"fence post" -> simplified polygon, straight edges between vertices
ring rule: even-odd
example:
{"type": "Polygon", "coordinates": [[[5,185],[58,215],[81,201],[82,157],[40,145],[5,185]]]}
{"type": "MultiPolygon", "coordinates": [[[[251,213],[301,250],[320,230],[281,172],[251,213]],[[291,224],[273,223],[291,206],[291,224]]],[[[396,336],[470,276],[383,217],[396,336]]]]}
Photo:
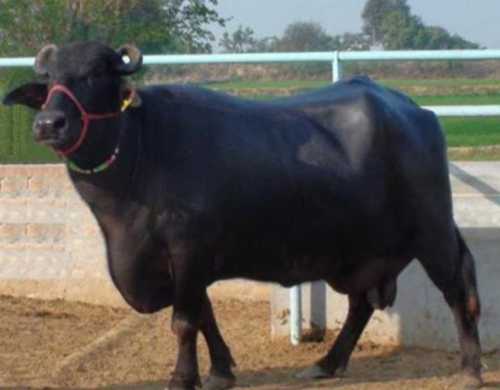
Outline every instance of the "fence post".
{"type": "Polygon", "coordinates": [[[301,284],[294,286],[290,288],[290,339],[293,346],[299,345],[301,340],[302,328],[302,297],[301,284]]]}
{"type": "Polygon", "coordinates": [[[339,81],[342,77],[342,65],[341,61],[339,57],[339,51],[335,51],[334,54],[334,58],[332,64],[332,81],[334,82],[339,81]]]}

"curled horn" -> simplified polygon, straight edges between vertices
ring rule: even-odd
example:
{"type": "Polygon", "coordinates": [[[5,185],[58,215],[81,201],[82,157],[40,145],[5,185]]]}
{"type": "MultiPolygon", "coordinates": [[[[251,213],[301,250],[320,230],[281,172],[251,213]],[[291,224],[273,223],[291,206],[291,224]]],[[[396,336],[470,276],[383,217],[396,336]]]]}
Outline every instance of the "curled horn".
{"type": "Polygon", "coordinates": [[[43,47],[36,56],[34,68],[36,73],[40,75],[44,75],[44,76],[48,74],[48,65],[54,58],[58,49],[55,44],[50,44],[43,47]]]}
{"type": "Polygon", "coordinates": [[[116,70],[119,74],[124,75],[129,75],[134,73],[139,70],[142,65],[142,54],[138,48],[133,45],[122,45],[117,51],[118,55],[120,56],[121,60],[116,66],[116,70]],[[123,57],[128,57],[129,61],[127,63],[123,61],[123,57]]]}

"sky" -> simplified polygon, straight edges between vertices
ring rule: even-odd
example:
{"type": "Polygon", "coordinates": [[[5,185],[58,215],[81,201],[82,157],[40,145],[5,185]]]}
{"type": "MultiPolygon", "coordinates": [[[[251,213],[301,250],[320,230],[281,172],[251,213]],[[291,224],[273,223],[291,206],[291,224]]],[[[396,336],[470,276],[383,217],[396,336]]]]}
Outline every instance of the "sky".
{"type": "MultiPolygon", "coordinates": [[[[320,23],[330,34],[341,34],[345,32],[359,32],[362,26],[361,13],[366,0],[218,0],[217,10],[221,16],[234,18],[226,25],[229,32],[233,31],[240,25],[251,27],[255,32],[255,36],[259,38],[276,35],[281,36],[287,25],[296,21],[311,21],[320,23]]],[[[500,0],[407,0],[413,13],[421,17],[424,23],[428,25],[437,25],[445,28],[451,33],[456,33],[487,48],[500,49],[500,0]]],[[[219,39],[224,30],[219,28],[214,28],[213,31],[219,39]]]]}

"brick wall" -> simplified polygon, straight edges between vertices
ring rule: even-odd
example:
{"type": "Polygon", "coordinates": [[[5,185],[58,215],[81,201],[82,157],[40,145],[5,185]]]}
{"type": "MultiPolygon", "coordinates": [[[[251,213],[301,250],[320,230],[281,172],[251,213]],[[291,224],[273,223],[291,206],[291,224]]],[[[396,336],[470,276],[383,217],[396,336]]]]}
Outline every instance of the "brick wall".
{"type": "Polygon", "coordinates": [[[107,275],[103,243],[93,216],[74,190],[63,165],[0,165],[0,293],[16,293],[42,297],[79,298],[86,301],[94,301],[109,300],[115,303],[120,303],[121,299],[114,290],[107,275]]]}

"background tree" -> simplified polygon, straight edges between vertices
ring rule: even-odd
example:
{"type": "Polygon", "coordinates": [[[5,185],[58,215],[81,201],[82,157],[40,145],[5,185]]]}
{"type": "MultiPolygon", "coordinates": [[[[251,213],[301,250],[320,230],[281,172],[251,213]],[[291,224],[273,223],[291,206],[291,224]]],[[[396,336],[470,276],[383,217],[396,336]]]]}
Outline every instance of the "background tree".
{"type": "Polygon", "coordinates": [[[369,36],[363,33],[350,33],[348,32],[341,35],[337,35],[333,37],[334,43],[333,47],[334,45],[337,50],[347,50],[345,51],[354,50],[369,50],[371,41],[369,36]]]}
{"type": "Polygon", "coordinates": [[[441,27],[437,26],[427,26],[424,31],[424,35],[426,40],[424,45],[420,46],[423,48],[432,49],[476,49],[481,47],[477,44],[469,41],[456,34],[451,35],[448,31],[441,27]]]}
{"type": "Polygon", "coordinates": [[[418,16],[412,14],[406,0],[368,0],[366,3],[362,13],[363,23],[363,31],[370,36],[372,45],[380,44],[385,49],[393,50],[410,49],[471,49],[478,48],[480,46],[457,35],[452,35],[442,27],[426,26],[418,16]]]}
{"type": "Polygon", "coordinates": [[[249,27],[244,27],[240,24],[237,29],[231,34],[229,32],[225,31],[222,38],[220,41],[220,45],[224,52],[231,53],[241,53],[255,51],[257,45],[257,41],[254,36],[254,31],[249,27]]]}
{"type": "Polygon", "coordinates": [[[49,42],[60,44],[77,40],[97,39],[113,46],[128,42],[134,43],[141,47],[145,53],[172,52],[206,52],[211,50],[211,43],[215,37],[206,27],[214,23],[224,26],[225,20],[218,15],[214,8],[217,4],[217,0],[150,0],[146,1],[136,0],[0,0],[0,55],[34,55],[40,47],[49,42]]]}
{"type": "Polygon", "coordinates": [[[368,0],[365,5],[362,12],[363,26],[363,32],[369,36],[371,40],[371,45],[382,44],[385,33],[383,29],[383,22],[385,17],[393,12],[396,12],[400,15],[405,16],[409,16],[410,10],[406,0],[368,0]]]}
{"type": "Polygon", "coordinates": [[[296,22],[288,25],[281,39],[277,41],[275,51],[292,52],[324,51],[335,50],[335,41],[332,36],[329,35],[319,23],[311,22],[296,22]]]}
{"type": "Polygon", "coordinates": [[[253,51],[258,52],[272,52],[276,51],[277,46],[279,42],[279,38],[275,36],[269,36],[271,37],[266,37],[259,39],[256,40],[253,51]]]}
{"type": "Polygon", "coordinates": [[[224,52],[232,52],[236,53],[249,52],[275,52],[294,51],[298,52],[311,51],[354,50],[368,50],[370,47],[370,41],[367,35],[362,33],[346,33],[339,35],[329,35],[320,24],[313,22],[306,22],[300,21],[289,24],[286,28],[282,37],[271,36],[260,39],[255,38],[255,34],[254,30],[248,27],[239,26],[237,30],[232,33],[225,31],[219,44],[224,52]]]}
{"type": "Polygon", "coordinates": [[[395,11],[393,11],[384,16],[379,30],[383,33],[382,38],[383,47],[388,50],[409,49],[415,48],[417,42],[422,39],[421,35],[424,31],[424,27],[419,18],[413,16],[409,14],[405,14],[395,11]]]}

